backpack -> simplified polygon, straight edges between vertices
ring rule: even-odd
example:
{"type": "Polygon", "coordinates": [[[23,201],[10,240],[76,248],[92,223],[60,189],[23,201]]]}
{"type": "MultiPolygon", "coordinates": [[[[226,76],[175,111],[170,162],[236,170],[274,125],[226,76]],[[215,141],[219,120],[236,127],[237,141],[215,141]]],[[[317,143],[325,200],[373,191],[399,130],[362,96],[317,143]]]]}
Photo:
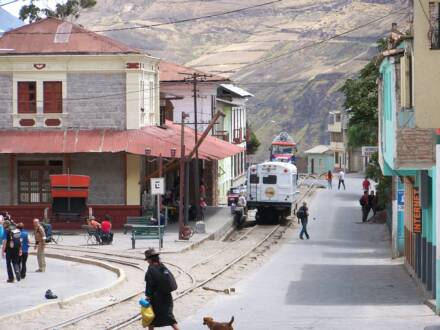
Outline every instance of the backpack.
{"type": "Polygon", "coordinates": [[[364,196],[362,196],[359,201],[360,205],[362,206],[366,206],[368,202],[368,196],[367,198],[364,196]]]}
{"type": "Polygon", "coordinates": [[[9,240],[8,245],[9,243],[9,248],[13,249],[14,248],[20,248],[21,246],[21,233],[19,229],[18,229],[14,226],[10,226],[8,236],[9,234],[9,240]]]}
{"type": "Polygon", "coordinates": [[[173,275],[162,263],[158,269],[157,276],[157,280],[159,291],[160,291],[164,293],[170,293],[176,290],[177,288],[177,284],[175,279],[173,275]]]}
{"type": "Polygon", "coordinates": [[[305,212],[303,208],[301,207],[297,210],[296,214],[297,218],[302,219],[305,217],[305,212]]]}
{"type": "Polygon", "coordinates": [[[46,223],[43,223],[41,224],[44,230],[45,234],[45,241],[46,243],[50,243],[52,240],[52,226],[50,224],[46,223]]]}

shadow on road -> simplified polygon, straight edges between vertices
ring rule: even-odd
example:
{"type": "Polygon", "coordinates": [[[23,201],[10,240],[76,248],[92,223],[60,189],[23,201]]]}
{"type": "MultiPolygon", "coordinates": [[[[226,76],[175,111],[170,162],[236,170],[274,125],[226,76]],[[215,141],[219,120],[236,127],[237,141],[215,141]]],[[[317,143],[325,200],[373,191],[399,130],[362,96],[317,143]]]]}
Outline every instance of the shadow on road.
{"type": "Polygon", "coordinates": [[[312,265],[308,264],[304,266],[301,280],[296,282],[291,282],[286,295],[286,304],[291,305],[410,305],[422,303],[422,299],[418,297],[416,290],[412,284],[411,280],[403,269],[403,265],[324,265],[324,264],[312,265]]]}

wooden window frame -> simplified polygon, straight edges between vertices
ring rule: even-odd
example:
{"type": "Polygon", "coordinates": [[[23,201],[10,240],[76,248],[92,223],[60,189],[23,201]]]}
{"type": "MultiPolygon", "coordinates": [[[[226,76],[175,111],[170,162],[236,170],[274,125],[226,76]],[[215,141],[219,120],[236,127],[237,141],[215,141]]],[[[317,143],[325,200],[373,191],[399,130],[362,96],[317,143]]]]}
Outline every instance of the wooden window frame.
{"type": "Polygon", "coordinates": [[[36,81],[17,81],[17,113],[22,114],[33,114],[37,112],[36,102],[37,100],[37,85],[36,81]]]}
{"type": "Polygon", "coordinates": [[[50,165],[51,161],[17,161],[17,194],[18,204],[22,205],[27,204],[47,204],[51,202],[50,187],[49,175],[54,174],[59,174],[63,173],[63,165],[50,165]],[[22,180],[21,178],[23,173],[27,174],[27,180],[22,180]],[[20,184],[24,182],[24,185],[20,184]],[[26,195],[26,198],[22,198],[26,195]],[[26,184],[27,182],[27,186],[25,189],[26,184]]]}
{"type": "Polygon", "coordinates": [[[63,113],[63,93],[62,89],[63,89],[62,81],[43,81],[43,113],[63,113]],[[49,92],[48,90],[50,85],[58,85],[59,91],[55,92],[53,91],[49,92]],[[49,97],[49,93],[53,94],[49,97]],[[54,104],[51,103],[58,103],[54,104]]]}

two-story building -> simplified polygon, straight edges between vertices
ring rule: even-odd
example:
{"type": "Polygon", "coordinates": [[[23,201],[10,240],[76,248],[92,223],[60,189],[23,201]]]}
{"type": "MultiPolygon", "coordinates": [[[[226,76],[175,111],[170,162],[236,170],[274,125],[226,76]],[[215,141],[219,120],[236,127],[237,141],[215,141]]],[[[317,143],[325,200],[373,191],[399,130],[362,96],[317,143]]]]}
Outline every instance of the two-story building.
{"type": "MultiPolygon", "coordinates": [[[[226,116],[221,118],[212,131],[213,136],[242,148],[242,151],[230,157],[224,159],[213,165],[217,167],[217,182],[216,191],[212,194],[217,196],[217,200],[209,199],[210,204],[226,203],[227,192],[231,187],[243,184],[245,180],[246,148],[246,101],[252,94],[232,84],[229,79],[221,76],[208,74],[192,68],[162,60],[160,65],[161,113],[162,117],[177,123],[181,122],[182,111],[189,115],[186,121],[186,126],[195,128],[194,97],[194,86],[192,80],[195,74],[198,78],[196,95],[197,111],[197,127],[198,131],[204,130],[216,111],[222,111],[226,116]]],[[[210,181],[211,168],[202,162],[199,166],[201,178],[205,181],[210,181]]]]}
{"type": "MultiPolygon", "coordinates": [[[[51,207],[50,174],[66,173],[87,175],[91,177],[88,205],[98,217],[109,213],[113,218],[115,227],[121,226],[127,215],[139,215],[141,211],[141,195],[148,185],[145,178],[152,169],[146,159],[161,156],[168,158],[180,157],[180,126],[169,121],[162,120],[160,113],[159,60],[114,40],[84,29],[74,24],[53,18],[47,19],[9,31],[0,38],[0,139],[0,210],[8,210],[16,219],[30,221],[32,217],[42,217],[44,208],[51,207]]],[[[199,158],[206,161],[216,161],[243,151],[238,147],[209,136],[199,149],[199,158]]],[[[185,131],[186,155],[194,145],[194,131],[188,127],[185,131]]]]}
{"type": "Polygon", "coordinates": [[[438,27],[438,3],[421,1],[414,4],[414,16],[413,29],[407,34],[400,33],[394,24],[390,37],[388,49],[381,54],[380,61],[379,98],[379,162],[385,176],[393,176],[392,206],[388,213],[391,214],[393,256],[403,255],[408,269],[419,282],[429,296],[435,299],[437,312],[439,312],[439,264],[437,247],[436,218],[437,207],[436,168],[435,150],[437,141],[434,128],[440,126],[440,117],[437,110],[439,96],[437,89],[439,81],[437,68],[440,57],[435,51],[431,40],[426,38],[430,29],[430,25],[422,11],[437,13],[437,25],[438,27]]]}

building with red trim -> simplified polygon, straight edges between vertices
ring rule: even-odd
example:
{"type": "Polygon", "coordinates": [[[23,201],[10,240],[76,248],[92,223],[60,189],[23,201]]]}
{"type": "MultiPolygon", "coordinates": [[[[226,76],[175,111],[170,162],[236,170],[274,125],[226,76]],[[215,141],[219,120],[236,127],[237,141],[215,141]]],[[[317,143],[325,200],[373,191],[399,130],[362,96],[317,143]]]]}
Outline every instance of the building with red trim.
{"type": "MultiPolygon", "coordinates": [[[[159,60],[121,43],[84,29],[79,26],[53,18],[49,18],[6,32],[0,40],[0,185],[0,210],[8,210],[16,219],[29,223],[33,217],[42,217],[44,209],[48,208],[51,216],[52,200],[48,175],[66,173],[91,176],[88,200],[88,206],[98,218],[107,213],[113,217],[115,227],[121,227],[128,215],[140,215],[142,210],[142,194],[148,187],[146,177],[157,168],[153,159],[159,155],[170,159],[180,155],[180,127],[165,119],[160,110],[159,60]]],[[[207,163],[209,168],[216,168],[216,161],[240,152],[244,149],[209,136],[200,148],[199,157],[207,163]]],[[[186,154],[193,148],[194,130],[185,127],[186,154]]],[[[171,189],[178,181],[178,173],[167,174],[167,184],[171,189]]],[[[207,182],[207,187],[211,187],[210,202],[215,205],[215,182],[207,182]]],[[[78,227],[80,223],[67,223],[62,221],[55,226],[64,227],[78,227]]]]}

